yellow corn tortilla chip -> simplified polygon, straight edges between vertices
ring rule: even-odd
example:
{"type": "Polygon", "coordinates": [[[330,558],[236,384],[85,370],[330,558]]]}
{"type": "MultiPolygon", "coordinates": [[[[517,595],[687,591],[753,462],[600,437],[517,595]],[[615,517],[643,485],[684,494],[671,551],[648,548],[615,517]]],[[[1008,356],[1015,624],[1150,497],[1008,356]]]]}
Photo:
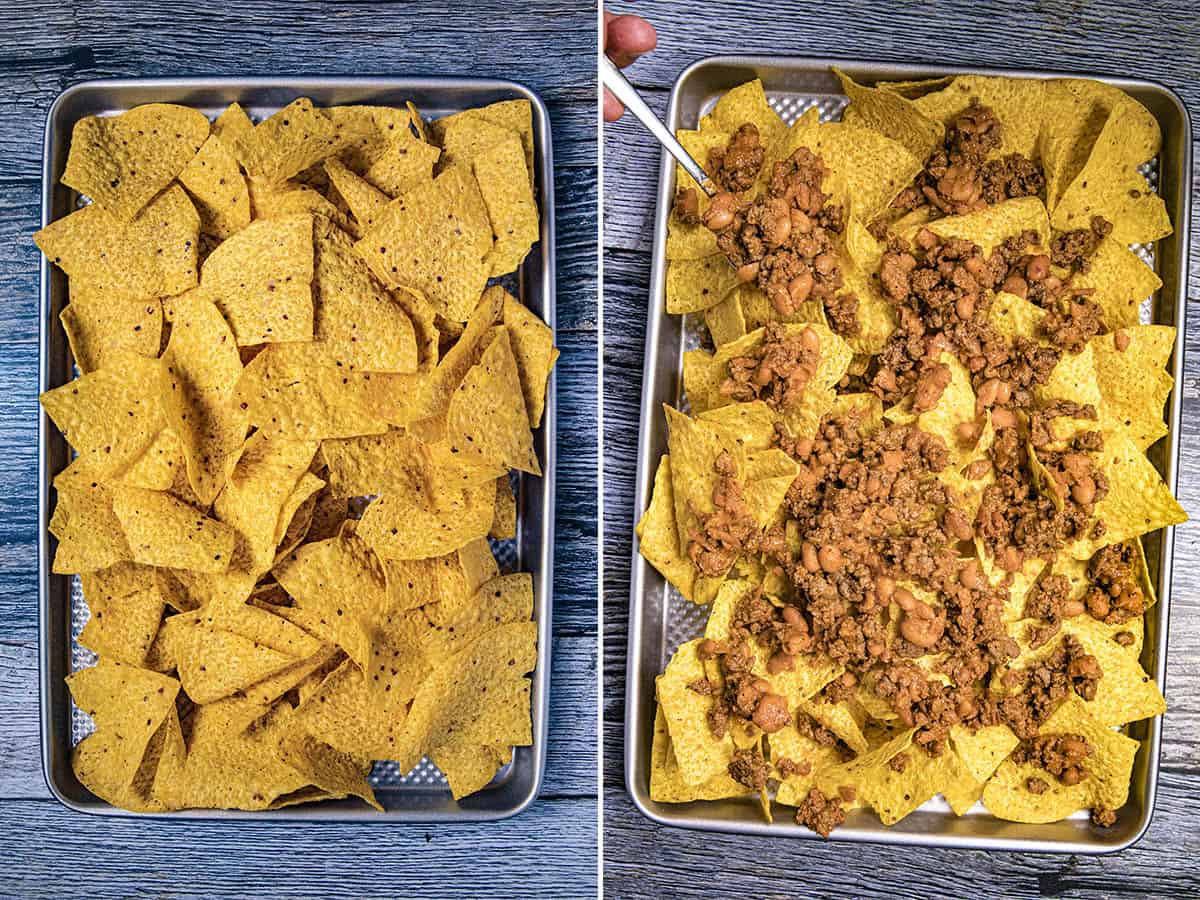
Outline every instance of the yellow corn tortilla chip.
{"type": "MultiPolygon", "coordinates": [[[[765,336],[765,329],[757,329],[734,342],[721,346],[714,355],[702,350],[687,351],[684,356],[684,385],[687,396],[694,409],[701,413],[729,404],[732,399],[721,393],[721,385],[729,376],[729,364],[732,359],[754,353],[761,345],[765,336]]],[[[832,403],[831,389],[844,375],[853,355],[846,342],[822,324],[790,324],[785,326],[788,335],[798,335],[807,330],[815,331],[820,343],[818,368],[806,387],[802,402],[791,408],[780,412],[779,418],[788,421],[812,418],[814,424],[832,403]]]]}
{"type": "Polygon", "coordinates": [[[195,201],[200,218],[202,233],[224,240],[250,223],[251,215],[249,190],[240,170],[237,159],[217,135],[211,135],[179,175],[179,180],[195,201]]]}
{"type": "Polygon", "coordinates": [[[69,155],[61,182],[87,196],[119,220],[126,221],[132,218],[185,168],[201,148],[209,134],[209,122],[201,111],[177,105],[152,103],[139,106],[117,116],[89,116],[79,120],[73,128],[69,155]]]}
{"type": "Polygon", "coordinates": [[[301,440],[348,437],[382,433],[388,430],[393,405],[407,401],[414,376],[383,373],[351,372],[319,363],[324,351],[314,351],[311,343],[269,345],[246,366],[235,391],[235,403],[244,403],[251,423],[264,432],[301,440]]]}
{"type": "Polygon", "coordinates": [[[162,310],[160,301],[153,298],[130,302],[124,298],[73,290],[70,302],[59,315],[76,364],[83,375],[98,370],[123,353],[131,353],[148,358],[155,358],[160,351],[162,328],[162,310]]]}
{"type": "Polygon", "coordinates": [[[1096,657],[1103,675],[1098,684],[1095,698],[1085,703],[1088,712],[1102,725],[1120,725],[1161,714],[1166,711],[1166,704],[1160,689],[1151,676],[1144,671],[1137,658],[1112,639],[1113,629],[1087,615],[1080,615],[1064,621],[1063,630],[1079,639],[1086,652],[1096,657]]]}
{"type": "Polygon", "coordinates": [[[355,247],[385,284],[419,290],[447,320],[464,322],[477,302],[489,276],[489,267],[485,259],[492,247],[492,235],[485,204],[474,176],[461,166],[451,166],[430,183],[420,185],[391,202],[355,247]]]}
{"type": "Polygon", "coordinates": [[[262,169],[257,159],[258,149],[254,139],[254,124],[242,106],[234,101],[213,122],[211,128],[212,135],[218,138],[226,148],[248,172],[257,172],[262,169]]]}
{"type": "Polygon", "coordinates": [[[988,153],[988,159],[1000,158],[1016,152],[1030,159],[1035,158],[1041,121],[1037,113],[1041,110],[1045,101],[1045,82],[1041,80],[990,76],[961,75],[956,77],[942,90],[914,99],[913,104],[925,115],[949,125],[974,99],[992,109],[1002,125],[1000,146],[988,153]]]}
{"type": "Polygon", "coordinates": [[[453,799],[458,800],[483,789],[492,781],[501,764],[498,752],[493,748],[483,745],[469,744],[444,744],[431,755],[435,763],[445,776],[450,787],[453,799]]]}
{"type": "Polygon", "coordinates": [[[673,259],[668,264],[666,287],[666,309],[669,314],[683,314],[703,311],[727,298],[738,284],[737,273],[723,254],[700,259],[688,260],[673,259]]]}
{"type": "Polygon", "coordinates": [[[712,496],[718,477],[714,469],[715,460],[723,453],[729,453],[739,480],[744,478],[746,464],[744,450],[729,433],[718,427],[690,417],[665,405],[669,429],[668,447],[671,458],[671,470],[679,548],[682,552],[687,547],[691,532],[700,527],[700,517],[712,513],[715,509],[712,496]]]}
{"type": "Polygon", "coordinates": [[[406,128],[389,134],[389,141],[363,174],[364,180],[390,197],[394,197],[432,180],[434,164],[438,161],[441,151],[413,135],[411,131],[406,128]]]}
{"type": "Polygon", "coordinates": [[[964,726],[956,725],[951,728],[950,739],[955,752],[977,782],[986,782],[1020,742],[1016,736],[1008,726],[1002,725],[983,726],[973,732],[964,726]]]}
{"type": "Polygon", "coordinates": [[[178,437],[186,460],[188,480],[201,505],[210,505],[223,485],[226,472],[242,448],[247,428],[247,415],[234,400],[234,389],[243,370],[233,332],[215,305],[196,291],[173,299],[174,317],[170,340],[163,355],[161,401],[168,424],[178,437]]]}
{"type": "Polygon", "coordinates": [[[1072,182],[1065,187],[1053,210],[1052,222],[1056,229],[1065,231],[1089,227],[1094,216],[1102,216],[1114,225],[1110,237],[1122,244],[1153,241],[1170,234],[1172,227],[1163,199],[1152,191],[1136,167],[1157,153],[1159,140],[1157,123],[1149,116],[1124,116],[1125,107],[1114,107],[1097,136],[1085,163],[1072,182]]]}
{"type": "Polygon", "coordinates": [[[34,234],[34,240],[48,259],[68,274],[74,287],[87,292],[102,293],[108,292],[134,300],[175,295],[196,286],[200,220],[199,216],[185,192],[177,186],[172,186],[157,196],[131,220],[123,222],[94,203],[59,219],[34,234]]]}
{"type": "Polygon", "coordinates": [[[283,341],[307,341],[313,339],[313,306],[311,284],[313,277],[313,222],[311,216],[301,214],[278,219],[254,222],[221,244],[205,261],[202,272],[202,290],[216,305],[228,322],[240,346],[283,341]]]}
{"type": "Polygon", "coordinates": [[[281,741],[281,759],[322,791],[325,796],[334,797],[356,796],[380,812],[384,811],[366,777],[371,768],[370,760],[352,756],[335,750],[330,746],[299,730],[295,730],[281,741]]]}
{"type": "Polygon", "coordinates": [[[831,175],[824,180],[823,190],[842,202],[846,212],[865,221],[870,221],[886,209],[897,195],[910,184],[923,167],[925,161],[912,154],[903,144],[869,128],[844,122],[822,123],[815,131],[814,140],[805,145],[821,158],[831,175]]]}
{"type": "Polygon", "coordinates": [[[249,162],[250,174],[263,176],[274,181],[282,181],[339,152],[350,139],[350,129],[338,127],[324,111],[315,108],[309,98],[298,98],[256,126],[251,139],[254,149],[254,156],[249,162]]]}
{"type": "Polygon", "coordinates": [[[317,363],[355,371],[410,373],[418,368],[418,349],[415,330],[407,312],[373,276],[347,236],[334,226],[318,224],[316,231],[313,286],[315,355],[317,363]]]}
{"type": "Polygon", "coordinates": [[[1097,455],[1099,468],[1108,480],[1109,493],[1095,505],[1095,517],[1105,522],[1106,530],[1103,537],[1089,537],[1079,540],[1069,548],[1071,555],[1080,559],[1090,558],[1101,546],[1122,541],[1186,521],[1187,515],[1153,465],[1122,427],[1105,434],[1104,447],[1097,455]]]}
{"type": "MultiPolygon", "coordinates": [[[[765,147],[779,139],[786,130],[785,124],[769,105],[761,80],[756,79],[744,83],[724,93],[707,116],[702,119],[700,124],[701,130],[715,129],[732,134],[744,123],[749,122],[755,125],[759,133],[760,143],[765,147]]],[[[698,161],[705,163],[706,159],[698,161]]]]}
{"type": "Polygon", "coordinates": [[[717,304],[704,310],[704,320],[716,347],[732,342],[745,335],[747,331],[745,317],[740,302],[741,290],[737,288],[717,304]]]}
{"type": "Polygon", "coordinates": [[[636,527],[640,553],[687,599],[692,599],[696,570],[692,563],[680,550],[680,535],[675,519],[675,505],[669,454],[664,454],[660,459],[655,476],[650,503],[636,527]]]}
{"type": "Polygon", "coordinates": [[[185,693],[197,704],[211,703],[229,696],[281,671],[295,662],[295,658],[265,646],[235,633],[198,624],[186,624],[173,634],[172,647],[174,658],[185,693]]]}
{"type": "Polygon", "coordinates": [[[984,788],[983,803],[994,816],[1011,821],[1034,823],[1058,821],[1081,809],[1100,807],[1116,810],[1123,806],[1128,796],[1133,763],[1139,746],[1138,742],[1106,727],[1089,715],[1084,703],[1076,695],[1070,695],[1038,730],[1041,735],[1064,734],[1081,734],[1094,749],[1083,765],[1087,777],[1073,786],[1064,785],[1054,776],[1032,764],[1019,765],[1006,760],[984,788]],[[1031,777],[1041,778],[1048,786],[1042,794],[1030,793],[1026,784],[1031,777]]]}
{"type": "Polygon", "coordinates": [[[133,557],[119,522],[114,512],[111,491],[103,484],[82,481],[77,483],[55,484],[57,499],[48,529],[58,540],[52,570],[57,574],[85,573],[107,568],[133,557]]]}
{"type": "Polygon", "coordinates": [[[713,699],[688,689],[688,685],[707,676],[697,651],[699,639],[680,645],[662,675],[656,680],[656,690],[660,708],[666,720],[681,779],[688,785],[702,785],[727,772],[735,747],[732,736],[728,732],[723,739],[717,739],[708,728],[707,713],[713,699]]]}
{"type": "Polygon", "coordinates": [[[517,362],[517,372],[521,378],[521,390],[529,417],[529,428],[537,428],[541,423],[541,415],[546,405],[546,392],[551,373],[558,358],[558,350],[554,348],[554,332],[533,311],[509,294],[504,293],[504,327],[508,329],[512,350],[517,362]]]}
{"type": "MultiPolygon", "coordinates": [[[[224,487],[214,503],[213,512],[217,518],[236,529],[239,539],[235,564],[240,570],[256,577],[269,570],[274,561],[281,511],[301,478],[307,471],[317,450],[317,443],[270,436],[259,431],[247,439],[236,465],[229,473],[224,487]]],[[[241,584],[235,583],[225,586],[240,592],[241,584]]]]}
{"type": "Polygon", "coordinates": [[[772,765],[780,778],[780,784],[774,800],[784,805],[799,806],[807,795],[819,771],[838,763],[839,759],[837,747],[833,745],[823,745],[800,733],[794,725],[790,724],[767,736],[772,765]],[[793,773],[785,777],[777,769],[784,759],[802,767],[808,766],[806,774],[793,773]]]}
{"type": "Polygon", "coordinates": [[[236,538],[234,529],[165,493],[130,487],[113,488],[113,508],[127,539],[134,561],[149,565],[216,573],[227,571],[232,557],[236,538]]]}
{"type": "Polygon", "coordinates": [[[895,92],[860,85],[835,67],[833,71],[838,77],[850,103],[843,116],[844,121],[877,131],[903,145],[913,156],[922,161],[928,158],[933,149],[941,145],[945,130],[942,122],[924,115],[913,101],[895,92]]]}
{"type": "Polygon", "coordinates": [[[482,538],[473,540],[458,550],[443,556],[417,560],[385,560],[391,608],[403,610],[422,607],[431,625],[445,625],[460,615],[482,585],[499,576],[499,569],[487,540],[482,538]]]}
{"type": "Polygon", "coordinates": [[[690,785],[682,779],[671,741],[666,719],[660,704],[656,713],[649,780],[651,799],[657,802],[679,803],[697,800],[713,800],[747,795],[754,792],[732,778],[726,773],[718,774],[702,785],[690,785]]]}
{"type": "Polygon", "coordinates": [[[1165,370],[1170,359],[1176,336],[1176,330],[1170,326],[1148,325],[1124,328],[1118,335],[1100,335],[1091,340],[1094,363],[1105,415],[1119,422],[1140,450],[1144,451],[1168,431],[1163,418],[1163,409],[1174,385],[1174,380],[1165,370]],[[1117,349],[1116,340],[1128,341],[1123,351],[1117,349]]]}
{"type": "Polygon", "coordinates": [[[1038,245],[1044,248],[1050,245],[1050,226],[1045,207],[1038,197],[1022,197],[995,204],[977,212],[943,218],[930,223],[927,227],[942,238],[956,237],[972,241],[981,247],[985,255],[990,255],[1005,239],[1018,235],[1027,230],[1034,231],[1038,236],[1038,245]]]}
{"type": "Polygon", "coordinates": [[[515,539],[517,535],[517,514],[516,499],[509,478],[505,475],[496,479],[496,503],[493,522],[488,535],[491,539],[502,540],[508,540],[515,539]]]}
{"type": "Polygon", "coordinates": [[[537,627],[533,622],[502,625],[486,632],[459,653],[440,662],[418,689],[397,747],[396,759],[400,768],[407,771],[426,753],[436,758],[441,748],[488,734],[497,745],[514,746],[526,745],[532,742],[529,706],[519,693],[510,693],[508,702],[492,705],[485,698],[496,688],[504,696],[504,684],[520,683],[524,674],[535,668],[537,627]]]}
{"type": "Polygon", "coordinates": [[[350,169],[359,174],[363,173],[387,151],[389,144],[407,134],[425,139],[417,130],[419,117],[412,108],[404,108],[366,105],[328,107],[323,111],[340,131],[352,137],[339,152],[338,156],[350,169]]]}
{"type": "Polygon", "coordinates": [[[532,116],[532,105],[527,99],[496,102],[484,107],[467,110],[434,121],[431,125],[431,130],[439,141],[443,141],[446,131],[454,128],[460,120],[474,118],[481,119],[495,125],[517,132],[520,136],[525,153],[530,180],[534,179],[534,152],[532,116]]]}
{"type": "Polygon", "coordinates": [[[379,216],[390,202],[389,196],[366,180],[352,171],[338,159],[327,159],[324,163],[325,170],[332,185],[345,202],[360,227],[364,231],[372,227],[379,216]]]}
{"type": "Polygon", "coordinates": [[[93,719],[97,730],[77,746],[72,753],[72,767],[82,784],[98,796],[112,803],[124,805],[139,797],[145,802],[145,784],[137,784],[139,773],[152,738],[168,715],[174,711],[175,698],[180,685],[175,679],[129,665],[102,660],[97,666],[73,673],[66,680],[76,704],[93,719]]]}
{"type": "Polygon", "coordinates": [[[1139,324],[1139,312],[1141,304],[1161,288],[1162,283],[1158,275],[1127,247],[1109,236],[1102,239],[1090,260],[1089,271],[1074,274],[1071,282],[1073,287],[1094,290],[1088,298],[1102,308],[1106,325],[1111,329],[1139,324]]]}
{"type": "Polygon", "coordinates": [[[539,475],[541,471],[534,448],[518,370],[506,326],[498,326],[496,334],[476,365],[469,370],[451,398],[447,422],[447,434],[451,452],[468,464],[488,466],[494,464],[539,475]]]}
{"type": "Polygon", "coordinates": [[[104,478],[118,474],[134,462],[150,445],[165,424],[156,391],[160,368],[160,362],[132,354],[114,354],[112,366],[91,373],[41,395],[40,401],[47,414],[79,455],[67,471],[80,478],[104,478]]]}
{"type": "Polygon", "coordinates": [[[495,243],[487,258],[491,276],[495,277],[516,271],[540,235],[537,204],[525,165],[523,149],[517,135],[510,133],[503,140],[482,152],[474,159],[473,168],[490,220],[495,243]]]}
{"type": "Polygon", "coordinates": [[[494,482],[488,481],[482,485],[449,492],[444,498],[443,506],[435,511],[423,507],[411,496],[390,494],[382,495],[370,504],[362,517],[358,533],[384,559],[419,559],[443,555],[463,546],[472,540],[486,536],[494,517],[495,491],[494,482]]]}
{"type": "Polygon", "coordinates": [[[411,493],[424,503],[433,504],[432,462],[427,445],[400,430],[393,430],[383,434],[322,441],[321,454],[328,468],[330,490],[336,497],[352,497],[381,493],[411,493]]]}
{"type": "MultiPolygon", "coordinates": [[[[715,233],[700,223],[683,223],[672,209],[669,220],[665,254],[668,260],[697,260],[720,254],[715,233]]],[[[700,193],[699,189],[692,187],[700,193]]]]}
{"type": "Polygon", "coordinates": [[[82,575],[82,587],[90,612],[90,617],[78,639],[79,643],[106,659],[135,666],[142,666],[157,635],[165,604],[156,572],[151,568],[131,563],[118,563],[110,568],[82,575]]]}

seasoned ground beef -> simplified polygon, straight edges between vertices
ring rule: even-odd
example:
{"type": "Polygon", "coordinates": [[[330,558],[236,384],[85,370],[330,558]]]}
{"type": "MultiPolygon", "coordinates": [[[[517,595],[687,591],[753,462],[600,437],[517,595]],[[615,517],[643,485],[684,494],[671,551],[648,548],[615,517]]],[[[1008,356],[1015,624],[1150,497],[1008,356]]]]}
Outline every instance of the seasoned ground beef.
{"type": "Polygon", "coordinates": [[[820,357],[820,336],[809,327],[798,333],[789,333],[786,327],[779,323],[768,323],[761,345],[752,353],[731,359],[728,365],[729,374],[720,387],[721,394],[739,402],[761,400],[774,409],[784,411],[794,408],[802,401],[806,387],[816,371],[820,357]]]}
{"type": "Polygon", "coordinates": [[[777,769],[782,777],[785,779],[795,776],[806,776],[812,772],[812,765],[811,761],[798,762],[786,757],[780,757],[775,763],[777,769]]]}
{"type": "Polygon", "coordinates": [[[1058,299],[1051,305],[1041,323],[1041,333],[1059,347],[1070,353],[1079,353],[1093,337],[1108,332],[1102,308],[1085,296],[1077,295],[1058,299]]]}
{"type": "Polygon", "coordinates": [[[1020,154],[1014,153],[985,163],[981,168],[982,188],[982,197],[989,206],[1010,199],[1041,195],[1045,192],[1046,183],[1043,171],[1038,164],[1020,154]]]}
{"type": "Polygon", "coordinates": [[[1051,259],[1054,265],[1074,272],[1087,273],[1090,269],[1090,261],[1103,238],[1112,232],[1112,224],[1100,216],[1094,216],[1089,228],[1070,231],[1056,234],[1051,243],[1051,259]]]}
{"type": "Polygon", "coordinates": [[[1092,809],[1091,820],[1094,825],[1102,828],[1106,828],[1110,827],[1116,823],[1117,819],[1116,813],[1110,809],[1102,807],[1092,809]]]}
{"type": "Polygon", "coordinates": [[[1026,783],[1026,787],[1029,792],[1038,795],[1045,793],[1049,788],[1049,784],[1044,779],[1037,777],[1030,777],[1026,783]]]}
{"type": "Polygon", "coordinates": [[[907,768],[909,761],[909,757],[907,753],[901,752],[892,757],[888,762],[889,768],[898,773],[903,773],[907,768]]]}
{"type": "Polygon", "coordinates": [[[729,774],[734,780],[748,788],[757,791],[761,791],[765,789],[770,772],[770,765],[763,757],[757,748],[736,750],[728,767],[729,774]]]}
{"type": "Polygon", "coordinates": [[[726,146],[709,150],[707,171],[715,182],[725,191],[736,192],[746,191],[754,185],[762,165],[765,151],[761,144],[758,129],[753,123],[744,123],[732,136],[726,146]]]}
{"type": "Polygon", "coordinates": [[[842,293],[824,301],[824,310],[831,330],[838,335],[845,337],[857,336],[861,330],[858,314],[859,302],[857,295],[849,293],[842,293]]]}
{"type": "Polygon", "coordinates": [[[795,815],[795,822],[806,827],[825,838],[829,836],[831,832],[845,821],[845,812],[837,799],[827,797],[817,788],[813,787],[797,809],[795,815]]]}

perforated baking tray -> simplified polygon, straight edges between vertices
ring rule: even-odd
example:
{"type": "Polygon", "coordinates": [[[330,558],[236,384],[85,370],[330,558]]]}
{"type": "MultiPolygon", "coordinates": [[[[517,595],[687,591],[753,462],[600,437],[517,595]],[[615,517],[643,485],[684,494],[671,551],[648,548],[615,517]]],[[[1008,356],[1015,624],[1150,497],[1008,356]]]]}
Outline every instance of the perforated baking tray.
{"type": "MultiPolygon", "coordinates": [[[[813,832],[791,823],[792,809],[776,805],[774,826],[764,822],[756,797],[666,805],[650,799],[648,781],[655,710],[654,681],[678,645],[701,634],[709,610],[684,600],[639,554],[635,536],[632,562],[625,729],[625,771],[627,788],[640,812],[662,824],[742,834],[813,838],[813,832]]],[[[842,841],[1092,854],[1117,851],[1134,843],[1148,828],[1156,792],[1162,717],[1130,725],[1128,733],[1142,743],[1134,765],[1131,797],[1110,829],[1095,828],[1084,813],[1054,824],[1028,825],[999,821],[979,804],[965,816],[957,818],[939,796],[894,826],[884,827],[870,810],[856,810],[831,837],[842,841]]],[[[771,105],[789,124],[813,106],[824,121],[838,119],[848,101],[830,67],[836,65],[860,82],[919,79],[960,74],[1003,75],[1036,78],[1066,77],[1069,73],[877,64],[858,61],[768,56],[717,56],[698,61],[679,75],[671,95],[666,124],[672,129],[693,128],[724,92],[751,79],[761,78],[771,105]]],[[[1163,288],[1142,306],[1142,321],[1176,326],[1179,334],[1169,368],[1179,386],[1183,365],[1191,164],[1190,123],[1186,109],[1174,92],[1148,81],[1071,73],[1071,77],[1092,77],[1121,88],[1145,105],[1157,119],[1164,135],[1161,153],[1144,171],[1164,199],[1176,231],[1169,238],[1137,249],[1163,279],[1163,288]]],[[[682,354],[697,345],[702,320],[666,314],[664,300],[667,224],[675,189],[675,164],[664,152],[660,167],[640,425],[635,520],[649,502],[656,466],[667,445],[667,428],[660,406],[687,403],[682,392],[682,354]]],[[[1167,528],[1146,538],[1147,557],[1160,601],[1148,611],[1142,663],[1164,689],[1174,529],[1167,528]]],[[[1169,434],[1151,449],[1150,457],[1174,492],[1177,472],[1181,395],[1177,388],[1166,406],[1169,434]]]]}
{"type": "MultiPolygon", "coordinates": [[[[213,118],[235,100],[257,121],[303,95],[319,106],[350,104],[400,105],[411,99],[428,119],[503,100],[526,99],[532,104],[535,145],[535,189],[541,211],[541,238],[517,273],[499,281],[554,329],[555,323],[555,242],[552,143],[549,114],[536,93],[512,81],[455,78],[277,78],[273,79],[185,78],[94,81],[71,86],[56,99],[48,113],[44,141],[42,225],[66,215],[81,203],[78,194],[60,183],[74,123],[85,116],[118,113],[142,103],[169,102],[195,107],[213,118]]],[[[524,810],[538,795],[544,769],[549,696],[554,529],[555,396],[553,375],[548,387],[544,419],[534,438],[544,477],[517,476],[518,527],[516,540],[492,543],[502,572],[527,571],[533,573],[538,641],[537,663],[532,678],[533,745],[514,749],[513,758],[485,789],[455,803],[442,773],[426,758],[411,772],[400,772],[395,763],[377,762],[369,778],[386,813],[381,814],[354,800],[328,801],[263,812],[193,810],[168,813],[173,818],[411,822],[477,821],[503,818],[524,810]]],[[[91,719],[73,704],[63,679],[70,672],[92,665],[95,657],[76,642],[88,615],[78,578],[51,573],[55,538],[46,530],[53,507],[52,479],[69,461],[69,447],[45,414],[39,411],[39,585],[41,738],[44,776],[53,794],[68,807],[84,812],[133,816],[98,799],[79,783],[70,767],[71,748],[92,731],[91,719]]],[[[58,316],[67,301],[67,277],[43,259],[41,265],[39,392],[57,387],[74,377],[73,360],[58,316]]]]}

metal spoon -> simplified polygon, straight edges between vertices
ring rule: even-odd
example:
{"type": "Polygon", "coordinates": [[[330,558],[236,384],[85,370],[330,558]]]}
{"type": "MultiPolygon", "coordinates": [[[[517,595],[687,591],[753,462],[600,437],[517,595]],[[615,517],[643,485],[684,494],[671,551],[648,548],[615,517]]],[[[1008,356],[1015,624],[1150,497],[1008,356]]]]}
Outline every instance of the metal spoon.
{"type": "Polygon", "coordinates": [[[600,60],[601,81],[617,98],[679,163],[710,198],[718,191],[708,176],[666,126],[658,119],[617,66],[602,54],[600,60]]]}

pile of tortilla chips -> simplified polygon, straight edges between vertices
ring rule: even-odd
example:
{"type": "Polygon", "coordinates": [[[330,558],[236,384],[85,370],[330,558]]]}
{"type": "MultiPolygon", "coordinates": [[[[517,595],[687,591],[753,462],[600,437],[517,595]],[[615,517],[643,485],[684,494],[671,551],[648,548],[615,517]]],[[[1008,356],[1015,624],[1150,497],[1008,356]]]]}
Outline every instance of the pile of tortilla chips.
{"type": "MultiPolygon", "coordinates": [[[[691,415],[667,407],[670,445],[656,472],[652,500],[637,528],[642,555],[689,601],[712,605],[704,638],[725,639],[739,598],[759,587],[777,606],[791,585],[761,557],[742,555],[722,578],[701,575],[688,556],[689,537],[713,508],[714,464],[723,452],[733,461],[751,513],[763,528],[783,522],[793,549],[805,538],[782,504],[798,465],[774,444],[775,425],[782,421],[796,438],[814,435],[821,416],[858,407],[864,435],[889,422],[908,422],[947,439],[954,458],[941,477],[962,496],[972,517],[990,475],[973,484],[958,473],[977,458],[989,462],[990,424],[974,451],[957,451],[952,429],[975,416],[975,394],[963,365],[946,355],[953,377],[935,408],[918,416],[908,407],[883,408],[876,394],[835,391],[844,376],[861,374],[896,326],[877,275],[884,248],[866,228],[918,174],[949,123],[974,97],[996,110],[1006,137],[997,154],[1019,152],[1040,163],[1048,176],[1046,196],[1005,201],[969,215],[939,218],[929,206],[890,221],[892,233],[911,240],[920,227],[971,240],[988,252],[1007,237],[1032,230],[1046,253],[1053,233],[1083,227],[1099,214],[1115,225],[1075,283],[1091,287],[1112,332],[1095,337],[1078,354],[1064,353],[1039,398],[1092,404],[1098,409],[1105,450],[1095,459],[1111,489],[1095,510],[1108,526],[1103,536],[1066,547],[1052,567],[1034,558],[1013,580],[1004,620],[1024,651],[1010,666],[1023,669],[1073,635],[1099,660],[1104,673],[1093,701],[1071,694],[1043,725],[1040,733],[1082,733],[1094,749],[1084,780],[1070,787],[1041,771],[1050,789],[1035,795],[1024,787],[1039,771],[1007,760],[1019,740],[1006,725],[952,730],[948,748],[936,757],[918,750],[889,703],[861,684],[849,700],[817,703],[816,693],[843,673],[841,665],[819,654],[796,657],[796,670],[770,674],[762,645],[756,670],[786,700],[792,715],[806,714],[838,738],[849,759],[790,726],[769,735],[738,718],[718,740],[706,721],[714,696],[688,687],[706,678],[715,694],[724,684],[718,661],[698,654],[699,638],[679,646],[657,683],[658,710],[650,773],[651,797],[665,803],[754,795],[729,774],[734,752],[756,747],[773,768],[761,801],[769,819],[772,800],[798,807],[814,786],[849,808],[870,807],[886,825],[895,823],[939,793],[960,816],[981,800],[996,817],[1021,822],[1052,822],[1087,808],[1119,809],[1126,802],[1137,743],[1119,727],[1164,712],[1163,694],[1141,665],[1143,620],[1108,626],[1085,614],[1064,621],[1062,633],[1035,651],[1023,615],[1025,595],[1040,575],[1064,574],[1079,598],[1088,586],[1087,561],[1104,544],[1132,541],[1139,552],[1143,591],[1154,601],[1139,537],[1187,518],[1145,452],[1167,432],[1162,410],[1174,384],[1166,370],[1176,336],[1171,327],[1140,324],[1139,307],[1162,283],[1128,246],[1161,238],[1172,229],[1162,202],[1137,170],[1159,152],[1158,126],[1146,110],[1119,90],[1085,80],[1040,81],[964,76],[934,82],[861,86],[842,78],[851,101],[842,122],[819,123],[815,107],[788,128],[771,109],[757,80],[725,94],[695,130],[678,136],[701,163],[744,122],[754,122],[766,149],[763,172],[802,145],[820,154],[830,173],[824,187],[848,214],[839,259],[848,290],[858,294],[861,333],[844,339],[830,331],[820,304],[810,304],[786,321],[788,330],[814,329],[820,337],[821,362],[800,406],[783,415],[761,402],[736,403],[720,391],[730,359],[753,352],[779,314],[755,284],[741,284],[703,224],[687,224],[673,212],[667,242],[666,310],[703,316],[715,348],[685,353],[682,378],[691,415]],[[1134,638],[1128,645],[1113,640],[1122,629],[1134,638]]],[[[1019,297],[998,293],[992,305],[993,321],[1005,337],[1034,337],[1043,310],[1019,297]]],[[[1064,440],[1088,423],[1058,418],[1054,438],[1064,440]]],[[[1004,574],[979,544],[982,569],[998,584],[1004,574]]],[[[680,168],[677,185],[696,186],[680,168]]],[[[933,674],[936,658],[916,659],[933,674]]],[[[764,173],[747,198],[762,190],[764,173]]]]}
{"type": "Polygon", "coordinates": [[[70,299],[61,316],[81,376],[41,396],[43,407],[77,454],[56,480],[54,573],[80,574],[91,616],[79,639],[100,661],[68,678],[73,697],[97,727],[74,751],[74,768],[83,785],[115,805],[142,812],[198,807],[260,809],[351,795],[379,807],[367,777],[374,760],[392,760],[405,773],[428,755],[442,770],[456,799],[484,788],[516,747],[531,744],[530,679],[537,651],[531,575],[501,573],[488,541],[517,534],[511,470],[541,475],[534,442],[556,353],[551,329],[492,279],[516,271],[540,234],[533,180],[532,111],[527,101],[503,102],[425,123],[415,107],[345,106],[319,109],[302,97],[256,125],[236,102],[211,123],[199,110],[159,103],[77,123],[63,181],[92,202],[34,235],[39,248],[69,276],[70,299]]]}

